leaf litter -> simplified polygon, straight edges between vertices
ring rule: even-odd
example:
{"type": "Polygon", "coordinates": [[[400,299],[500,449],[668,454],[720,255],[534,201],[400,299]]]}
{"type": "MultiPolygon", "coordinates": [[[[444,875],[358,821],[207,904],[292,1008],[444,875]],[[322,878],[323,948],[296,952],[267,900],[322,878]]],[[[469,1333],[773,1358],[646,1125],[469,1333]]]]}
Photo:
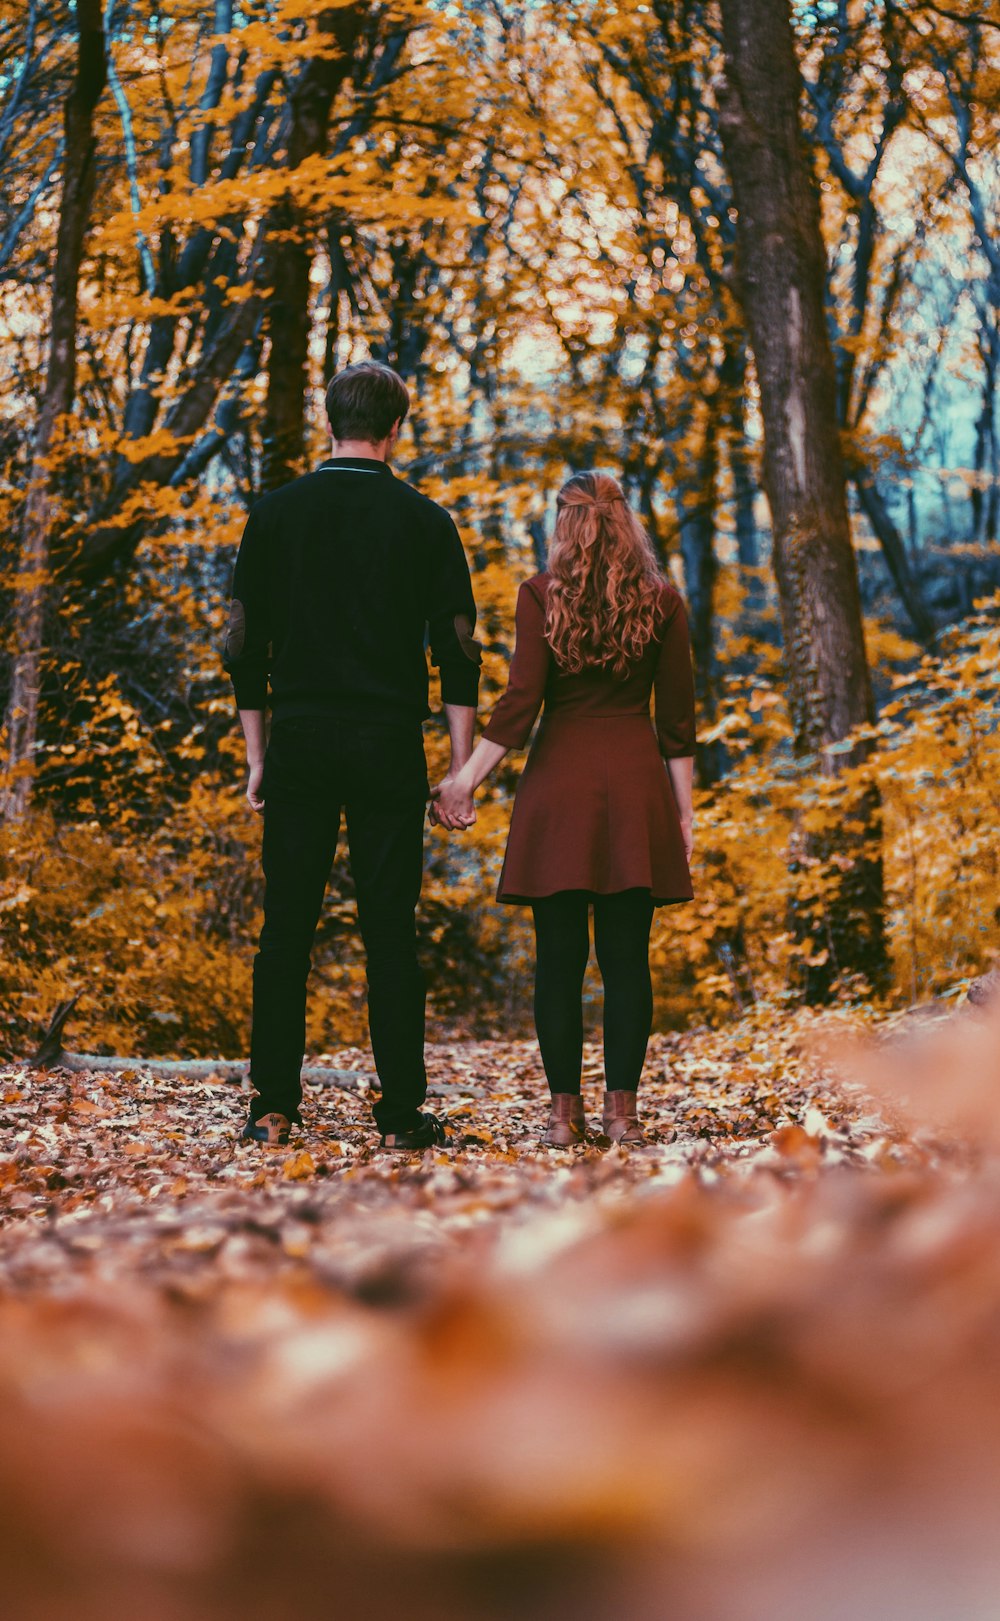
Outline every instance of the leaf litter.
{"type": "Polygon", "coordinates": [[[368,1111],[366,1053],[346,1048],[332,1062],[359,1075],[358,1089],[307,1087],[303,1128],[282,1151],[236,1144],[247,1095],[227,1080],[8,1068],[0,1076],[0,1330],[2,1577],[17,1617],[277,1618],[286,1616],[547,1617],[799,1621],[806,1590],[810,1617],[986,1621],[1000,1574],[993,1524],[1000,1500],[1000,1121],[996,1027],[952,1020],[914,1033],[762,1011],[729,1029],[654,1037],[641,1101],[650,1144],[630,1153],[599,1139],[600,1053],[586,1050],[587,1146],[565,1152],[539,1148],[546,1094],[533,1042],[450,1043],[429,1050],[430,1105],[449,1119],[454,1147],[401,1158],[378,1153],[368,1111]],[[965,1079],[956,1108],[952,1069],[965,1079]]]}

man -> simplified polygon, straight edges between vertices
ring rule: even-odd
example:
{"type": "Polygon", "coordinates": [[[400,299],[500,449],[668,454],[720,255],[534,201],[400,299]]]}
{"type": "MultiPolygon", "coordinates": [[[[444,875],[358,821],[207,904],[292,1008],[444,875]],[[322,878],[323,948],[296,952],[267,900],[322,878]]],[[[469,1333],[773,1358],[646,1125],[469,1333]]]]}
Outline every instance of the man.
{"type": "MultiPolygon", "coordinates": [[[[325,397],[334,451],[316,470],[261,498],[250,512],[236,561],[224,662],[232,679],[247,749],[249,804],[263,816],[264,921],[254,965],[250,1078],[256,1093],[242,1137],[274,1145],[284,1144],[299,1113],[310,953],[344,813],[359,922],[366,954],[370,1037],[382,1093],[373,1110],[384,1148],[421,1149],[446,1140],[441,1122],[420,1110],[427,1094],[423,1055],[425,986],[416,951],[415,910],[422,882],[424,818],[429,794],[421,727],[429,713],[426,638],[438,669],[451,744],[451,776],[471,754],[481,654],[473,635],[476,613],[467,561],[454,522],[444,510],[393,475],[388,463],[411,401],[401,378],[387,366],[364,361],[335,376],[325,397]],[[266,749],[264,711],[269,701],[273,721],[266,749]]],[[[452,828],[468,822],[442,815],[435,819],[452,828]]]]}

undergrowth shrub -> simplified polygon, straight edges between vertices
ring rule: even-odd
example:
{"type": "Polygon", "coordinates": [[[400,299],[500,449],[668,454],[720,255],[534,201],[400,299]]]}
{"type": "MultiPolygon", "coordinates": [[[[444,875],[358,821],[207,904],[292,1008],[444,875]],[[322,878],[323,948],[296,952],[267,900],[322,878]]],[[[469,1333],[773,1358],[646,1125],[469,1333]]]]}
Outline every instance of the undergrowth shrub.
{"type": "MultiPolygon", "coordinates": [[[[869,737],[874,750],[866,763],[838,776],[826,775],[819,760],[794,760],[782,704],[768,679],[759,674],[727,701],[716,723],[734,767],[719,786],[698,796],[694,903],[657,911],[652,943],[657,1024],[664,1028],[728,1020],[741,1002],[794,1000],[800,961],[825,952],[824,908],[837,874],[821,863],[791,858],[805,834],[833,829],[858,788],[873,782],[881,794],[888,934],[893,962],[893,1001],[908,1002],[946,993],[995,963],[1000,919],[1000,626],[995,602],[946,638],[939,651],[898,676],[869,737]],[[815,921],[805,933],[789,928],[791,908],[815,921]]],[[[241,743],[230,733],[209,751],[182,799],[164,798],[160,825],[131,809],[124,768],[115,799],[94,815],[68,818],[43,797],[27,821],[0,832],[0,1044],[8,1057],[29,1051],[60,999],[81,991],[67,1044],[100,1052],[240,1056],[248,1047],[251,962],[260,923],[259,822],[244,805],[241,743]]],[[[530,1033],[531,939],[528,909],[499,906],[494,897],[520,756],[513,758],[481,798],[476,828],[452,839],[427,830],[427,870],[420,916],[421,951],[429,973],[431,1034],[530,1033]]],[[[364,973],[343,839],[316,943],[308,1031],[311,1052],[365,1041],[364,973]]],[[[446,743],[441,729],[429,727],[426,744],[432,782],[444,771],[446,743]]],[[[598,1019],[599,983],[592,969],[587,984],[591,1021],[598,1019]]],[[[860,987],[840,981],[839,994],[849,999],[860,987]]]]}

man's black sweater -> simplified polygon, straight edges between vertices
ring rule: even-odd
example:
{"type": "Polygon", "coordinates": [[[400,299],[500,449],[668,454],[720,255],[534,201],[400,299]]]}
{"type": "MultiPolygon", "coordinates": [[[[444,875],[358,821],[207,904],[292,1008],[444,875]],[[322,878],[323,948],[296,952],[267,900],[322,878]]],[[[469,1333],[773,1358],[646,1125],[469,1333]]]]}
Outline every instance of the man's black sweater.
{"type": "Polygon", "coordinates": [[[476,615],[468,565],[455,524],[443,509],[394,476],[385,463],[368,458],[338,457],[258,500],[248,517],[235,566],[229,627],[224,655],[239,709],[263,709],[269,700],[274,717],[323,712],[350,718],[426,718],[428,713],[427,631],[433,663],[439,668],[443,703],[476,707],[481,650],[472,637],[476,615]]]}

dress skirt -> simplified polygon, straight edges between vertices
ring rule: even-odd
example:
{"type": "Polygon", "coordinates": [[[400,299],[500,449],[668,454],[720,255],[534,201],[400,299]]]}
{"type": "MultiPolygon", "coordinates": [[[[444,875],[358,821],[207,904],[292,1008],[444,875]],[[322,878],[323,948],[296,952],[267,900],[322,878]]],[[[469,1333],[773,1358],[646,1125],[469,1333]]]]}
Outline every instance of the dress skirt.
{"type": "Polygon", "coordinates": [[[561,715],[557,713],[544,717],[532,746],[516,792],[505,859],[496,897],[504,903],[521,904],[564,890],[584,890],[603,895],[637,887],[650,890],[655,906],[691,900],[692,888],[675,798],[649,715],[561,715]]]}

